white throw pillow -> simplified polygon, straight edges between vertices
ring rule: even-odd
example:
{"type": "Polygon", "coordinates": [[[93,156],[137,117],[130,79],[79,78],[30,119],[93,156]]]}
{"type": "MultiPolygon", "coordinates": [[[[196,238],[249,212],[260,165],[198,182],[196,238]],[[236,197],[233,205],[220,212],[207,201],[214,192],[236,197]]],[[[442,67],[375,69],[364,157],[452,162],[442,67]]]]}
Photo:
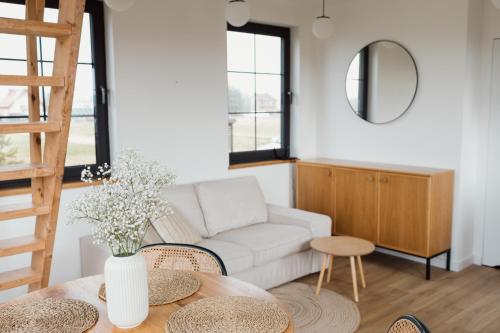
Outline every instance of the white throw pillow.
{"type": "Polygon", "coordinates": [[[198,232],[188,223],[175,207],[172,207],[173,211],[173,214],[168,215],[152,223],[152,226],[165,243],[195,244],[201,242],[202,238],[198,232]]]}
{"type": "Polygon", "coordinates": [[[208,232],[206,228],[202,210],[198,201],[194,184],[182,185],[168,186],[163,189],[161,193],[162,198],[166,199],[182,216],[202,237],[208,237],[208,232]]]}
{"type": "Polygon", "coordinates": [[[163,243],[163,241],[162,239],[154,227],[155,226],[150,226],[147,231],[143,240],[143,244],[141,245],[149,245],[154,244],[163,243]]]}
{"type": "Polygon", "coordinates": [[[254,177],[240,177],[235,178],[198,183],[196,189],[205,220],[207,229],[210,237],[222,232],[254,224],[267,222],[268,217],[267,212],[267,208],[263,194],[256,178],[254,177]]]}

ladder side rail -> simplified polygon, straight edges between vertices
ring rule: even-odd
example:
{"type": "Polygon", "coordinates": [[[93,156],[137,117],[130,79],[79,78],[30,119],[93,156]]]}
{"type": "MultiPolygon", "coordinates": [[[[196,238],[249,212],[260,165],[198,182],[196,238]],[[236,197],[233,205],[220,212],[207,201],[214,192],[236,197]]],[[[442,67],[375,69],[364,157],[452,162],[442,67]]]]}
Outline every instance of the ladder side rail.
{"type": "MultiPolygon", "coordinates": [[[[38,76],[38,57],[37,36],[27,35],[26,40],[27,68],[27,74],[30,76],[38,76]]],[[[40,88],[31,86],[28,89],[28,99],[29,121],[40,121],[40,88]]],[[[45,6],[45,0],[26,0],[26,9],[25,15],[27,20],[34,20],[43,21],[45,6]]],[[[30,157],[31,163],[42,163],[41,133],[30,133],[30,157]]],[[[43,202],[43,188],[44,178],[31,178],[31,185],[32,201],[33,205],[41,205],[43,202]]],[[[36,216],[35,232],[34,230],[35,237],[44,240],[46,234],[40,229],[45,229],[43,225],[44,221],[41,220],[41,216],[36,216]]],[[[41,289],[41,282],[37,281],[29,286],[29,290],[41,289]]],[[[34,253],[32,255],[32,269],[34,269],[33,261],[34,253]]]]}
{"type": "MultiPolygon", "coordinates": [[[[56,43],[53,70],[53,75],[65,77],[65,87],[52,87],[49,103],[48,120],[61,122],[61,131],[57,133],[46,133],[45,140],[45,148],[43,154],[43,162],[55,168],[55,176],[45,178],[43,186],[44,203],[51,207],[50,213],[40,217],[36,224],[34,236],[45,235],[45,250],[33,253],[32,260],[32,269],[38,272],[42,272],[42,279],[40,284],[42,288],[47,287],[50,275],[56,228],[61,194],[70,125],[77,64],[85,4],[85,0],[65,0],[59,2],[59,14],[58,23],[71,24],[73,28],[73,32],[70,36],[56,39],[56,43]]],[[[30,291],[39,287],[35,284],[29,286],[30,291]]]]}

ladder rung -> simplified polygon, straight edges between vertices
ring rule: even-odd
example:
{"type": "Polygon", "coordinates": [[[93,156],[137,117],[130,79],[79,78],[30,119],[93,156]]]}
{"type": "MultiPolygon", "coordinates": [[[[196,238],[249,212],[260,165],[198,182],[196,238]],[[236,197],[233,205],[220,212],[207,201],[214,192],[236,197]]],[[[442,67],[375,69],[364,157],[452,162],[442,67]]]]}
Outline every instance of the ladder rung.
{"type": "Polygon", "coordinates": [[[68,24],[51,23],[47,22],[33,20],[29,20],[6,18],[0,18],[0,33],[10,34],[25,35],[30,35],[46,37],[61,37],[68,36],[72,34],[72,26],[68,24]]]}
{"type": "Polygon", "coordinates": [[[45,242],[41,239],[35,238],[37,237],[30,235],[32,236],[24,236],[10,239],[0,240],[0,257],[12,256],[15,255],[30,252],[34,252],[42,250],[45,248],[45,242]]]}
{"type": "Polygon", "coordinates": [[[36,272],[29,267],[23,268],[11,271],[0,273],[0,291],[12,288],[15,288],[24,285],[40,282],[42,277],[41,274],[36,272]]]}
{"type": "Polygon", "coordinates": [[[28,133],[39,133],[46,132],[44,133],[53,132],[59,132],[61,128],[60,123],[52,121],[47,122],[45,121],[38,122],[27,122],[15,123],[11,122],[3,123],[0,122],[0,134],[28,133]]]}
{"type": "Polygon", "coordinates": [[[50,213],[50,207],[47,205],[35,205],[31,203],[19,203],[17,204],[4,205],[0,206],[0,221],[3,221],[28,217],[34,216],[45,215],[50,213]]]}
{"type": "Polygon", "coordinates": [[[34,76],[12,75],[0,75],[0,86],[43,86],[60,87],[64,87],[65,83],[64,77],[58,76],[34,76]]]}
{"type": "Polygon", "coordinates": [[[6,165],[0,166],[0,181],[14,180],[23,179],[43,177],[46,177],[54,175],[54,168],[44,164],[14,164],[12,165],[6,165]]]}

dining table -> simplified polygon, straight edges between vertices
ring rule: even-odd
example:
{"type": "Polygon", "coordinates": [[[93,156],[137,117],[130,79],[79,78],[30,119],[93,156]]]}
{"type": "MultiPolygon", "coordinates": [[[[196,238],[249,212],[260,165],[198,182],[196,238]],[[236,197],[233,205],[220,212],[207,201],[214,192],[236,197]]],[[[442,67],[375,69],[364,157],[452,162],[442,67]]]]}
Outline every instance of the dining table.
{"type": "Polygon", "coordinates": [[[148,316],[142,324],[134,328],[125,330],[115,327],[109,320],[107,314],[106,303],[98,297],[99,288],[103,284],[104,279],[103,275],[99,275],[82,278],[74,280],[61,284],[35,291],[9,301],[3,304],[12,304],[29,302],[49,298],[55,298],[74,299],[84,301],[95,306],[99,313],[99,318],[97,322],[88,332],[104,333],[113,332],[133,332],[164,333],[166,322],[170,315],[179,309],[188,304],[204,298],[218,296],[247,296],[267,300],[277,304],[287,312],[289,320],[289,325],[284,333],[293,333],[294,330],[292,318],[288,309],[275,297],[270,293],[258,287],[246,282],[231,277],[210,273],[198,272],[194,272],[195,276],[201,281],[201,286],[199,290],[192,295],[186,298],[170,304],[157,306],[150,306],[148,316]]]}

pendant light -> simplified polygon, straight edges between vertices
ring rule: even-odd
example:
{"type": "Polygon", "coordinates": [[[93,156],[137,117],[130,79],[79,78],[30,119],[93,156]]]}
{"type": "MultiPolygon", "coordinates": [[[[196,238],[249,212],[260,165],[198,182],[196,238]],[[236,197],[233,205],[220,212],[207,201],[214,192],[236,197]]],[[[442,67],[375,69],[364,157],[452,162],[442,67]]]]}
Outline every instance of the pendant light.
{"type": "Polygon", "coordinates": [[[315,36],[320,39],[326,39],[331,37],[333,33],[333,21],[330,17],[325,15],[325,0],[323,0],[323,10],[322,15],[317,17],[313,23],[312,31],[315,36]]]}
{"type": "Polygon", "coordinates": [[[492,0],[493,5],[498,9],[500,9],[500,0],[492,0]]]}
{"type": "Polygon", "coordinates": [[[135,1],[136,0],[104,0],[107,6],[113,10],[118,11],[125,11],[131,8],[135,1]]]}
{"type": "Polygon", "coordinates": [[[248,5],[245,0],[231,0],[227,3],[225,16],[228,23],[235,27],[239,27],[243,26],[249,22],[250,16],[250,11],[248,5]]]}

